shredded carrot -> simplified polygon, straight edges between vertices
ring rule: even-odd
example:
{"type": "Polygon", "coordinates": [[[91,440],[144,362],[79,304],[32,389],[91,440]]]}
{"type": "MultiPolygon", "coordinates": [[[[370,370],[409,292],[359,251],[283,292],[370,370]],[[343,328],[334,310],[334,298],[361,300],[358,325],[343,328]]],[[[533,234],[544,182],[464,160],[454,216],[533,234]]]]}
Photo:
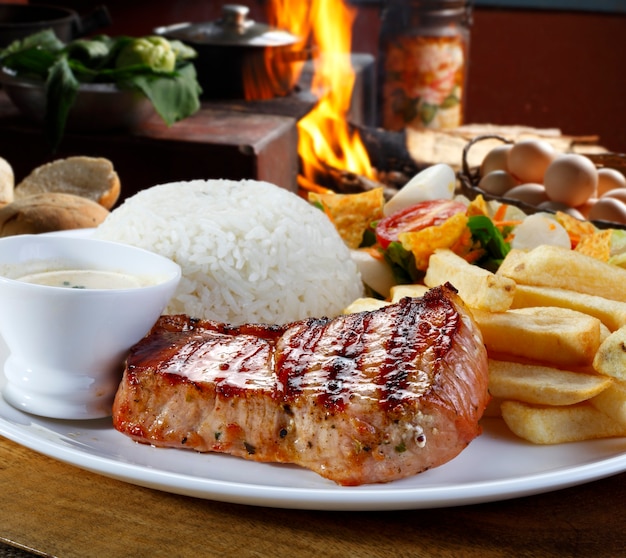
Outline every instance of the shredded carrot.
{"type": "Polygon", "coordinates": [[[366,247],[361,249],[366,252],[374,258],[380,260],[384,260],[384,255],[380,249],[375,246],[370,246],[372,247],[366,247]]]}
{"type": "Polygon", "coordinates": [[[463,257],[473,249],[473,242],[471,232],[469,229],[465,229],[461,236],[450,246],[450,250],[459,256],[463,257]]]}
{"type": "Polygon", "coordinates": [[[483,249],[476,249],[478,250],[473,250],[469,252],[462,256],[468,263],[473,263],[478,260],[483,256],[484,256],[485,252],[483,249]]]}
{"type": "Polygon", "coordinates": [[[510,244],[512,241],[515,235],[514,234],[510,234],[505,238],[503,238],[504,242],[510,244]]]}
{"type": "Polygon", "coordinates": [[[573,250],[581,240],[581,238],[584,236],[580,234],[572,231],[567,231],[571,244],[573,250]]]}
{"type": "Polygon", "coordinates": [[[513,227],[521,224],[523,222],[520,220],[497,220],[493,220],[495,226],[499,228],[501,228],[509,226],[513,226],[513,227]]]}
{"type": "Polygon", "coordinates": [[[503,221],[507,210],[509,206],[506,204],[501,204],[496,211],[492,220],[495,222],[496,221],[503,221]]]}

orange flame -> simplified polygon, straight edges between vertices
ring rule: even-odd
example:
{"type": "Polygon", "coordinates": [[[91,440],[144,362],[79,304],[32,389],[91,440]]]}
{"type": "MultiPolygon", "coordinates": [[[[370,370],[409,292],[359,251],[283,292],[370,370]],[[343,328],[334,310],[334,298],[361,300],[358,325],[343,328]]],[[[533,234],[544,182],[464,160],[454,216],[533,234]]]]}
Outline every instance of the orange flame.
{"type": "Polygon", "coordinates": [[[309,11],[308,2],[295,2],[288,0],[270,0],[268,7],[268,21],[269,25],[279,30],[287,31],[295,37],[303,39],[292,45],[281,44],[279,48],[267,48],[252,54],[248,53],[243,69],[243,75],[244,95],[246,100],[265,100],[280,96],[288,95],[298,82],[306,57],[306,51],[303,47],[306,39],[311,34],[311,24],[308,17],[309,11]]]}
{"type": "Polygon", "coordinates": [[[317,104],[298,124],[299,137],[298,150],[301,159],[303,179],[301,183],[308,189],[313,189],[319,174],[326,175],[325,168],[331,167],[375,179],[375,172],[372,167],[366,150],[358,133],[350,130],[347,117],[350,108],[355,77],[350,58],[352,27],[356,11],[346,6],[342,0],[313,0],[309,3],[290,0],[271,0],[270,5],[274,25],[287,29],[292,33],[311,41],[317,53],[313,61],[314,69],[312,91],[318,98],[317,104]]]}
{"type": "Polygon", "coordinates": [[[311,18],[312,6],[307,2],[295,2],[292,0],[270,0],[268,10],[268,20],[269,24],[280,29],[287,30],[297,37],[307,39],[310,35],[314,23],[311,18]]]}

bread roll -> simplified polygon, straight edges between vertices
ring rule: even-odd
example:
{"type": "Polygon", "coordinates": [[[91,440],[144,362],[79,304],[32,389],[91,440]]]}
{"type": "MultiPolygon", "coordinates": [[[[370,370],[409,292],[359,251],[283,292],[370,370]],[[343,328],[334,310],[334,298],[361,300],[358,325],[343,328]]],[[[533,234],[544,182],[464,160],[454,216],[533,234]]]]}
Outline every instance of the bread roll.
{"type": "Polygon", "coordinates": [[[0,236],[8,236],[20,234],[34,234],[64,230],[97,227],[107,216],[110,212],[98,203],[83,197],[70,194],[51,192],[44,192],[16,200],[0,209],[0,236]]]}
{"type": "Polygon", "coordinates": [[[119,198],[121,186],[119,178],[111,162],[107,159],[82,156],[76,156],[63,159],[59,159],[36,168],[23,180],[15,187],[15,199],[19,200],[31,195],[46,192],[54,192],[71,194],[87,198],[101,205],[107,209],[111,209],[119,198]]]}
{"type": "Polygon", "coordinates": [[[14,199],[14,172],[12,166],[4,158],[0,157],[0,207],[12,202],[14,199]]]}

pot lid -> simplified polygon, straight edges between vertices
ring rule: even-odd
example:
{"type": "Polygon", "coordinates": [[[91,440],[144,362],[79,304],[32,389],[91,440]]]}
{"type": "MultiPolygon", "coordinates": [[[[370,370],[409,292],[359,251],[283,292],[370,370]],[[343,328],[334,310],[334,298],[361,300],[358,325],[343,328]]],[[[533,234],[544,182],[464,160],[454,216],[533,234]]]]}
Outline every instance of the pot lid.
{"type": "Polygon", "coordinates": [[[232,46],[271,47],[284,46],[293,44],[299,41],[297,37],[286,31],[264,24],[256,22],[248,17],[249,9],[246,5],[227,4],[222,7],[222,17],[218,20],[211,22],[192,24],[187,23],[157,28],[154,32],[183,41],[198,44],[232,46]]]}

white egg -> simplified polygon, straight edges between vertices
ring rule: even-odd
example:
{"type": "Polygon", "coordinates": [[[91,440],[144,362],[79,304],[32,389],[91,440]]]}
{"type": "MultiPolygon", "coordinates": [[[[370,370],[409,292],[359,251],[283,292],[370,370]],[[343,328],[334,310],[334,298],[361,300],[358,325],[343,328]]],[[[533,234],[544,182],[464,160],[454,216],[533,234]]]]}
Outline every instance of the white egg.
{"type": "Polygon", "coordinates": [[[386,298],[390,296],[390,290],[396,283],[392,270],[386,261],[375,257],[365,250],[351,250],[351,256],[357,265],[361,275],[363,283],[380,295],[386,298]]]}
{"type": "Polygon", "coordinates": [[[515,228],[513,232],[514,236],[511,242],[511,247],[515,249],[529,250],[541,245],[546,245],[559,246],[567,248],[571,248],[571,240],[566,230],[561,224],[557,222],[553,215],[542,213],[536,213],[525,218],[522,223],[515,228]]]}
{"type": "Polygon", "coordinates": [[[386,216],[413,205],[422,201],[429,201],[439,199],[444,199],[448,200],[452,199],[456,188],[456,176],[454,170],[449,165],[440,163],[428,167],[417,174],[398,191],[385,205],[382,212],[386,216]]]}

